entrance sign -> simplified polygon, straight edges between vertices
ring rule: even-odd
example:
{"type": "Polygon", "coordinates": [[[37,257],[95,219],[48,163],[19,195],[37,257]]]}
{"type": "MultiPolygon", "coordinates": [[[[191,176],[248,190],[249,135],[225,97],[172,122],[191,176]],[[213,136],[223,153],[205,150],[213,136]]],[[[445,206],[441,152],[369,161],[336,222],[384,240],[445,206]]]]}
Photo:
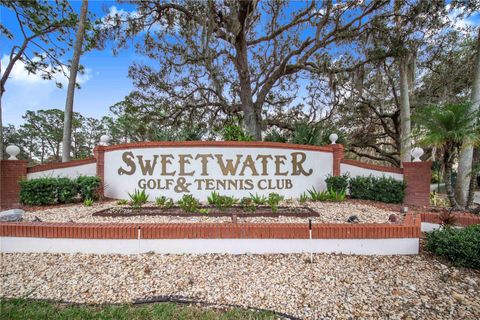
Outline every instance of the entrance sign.
{"type": "Polygon", "coordinates": [[[333,172],[333,152],[327,147],[300,146],[276,143],[242,142],[189,142],[175,143],[160,142],[156,143],[129,144],[116,146],[104,147],[104,165],[105,197],[126,199],[134,189],[144,189],[152,200],[160,195],[178,200],[185,194],[190,194],[203,201],[214,191],[239,198],[252,194],[267,195],[273,192],[289,197],[297,198],[308,189],[313,187],[318,190],[326,189],[324,179],[333,172]]]}

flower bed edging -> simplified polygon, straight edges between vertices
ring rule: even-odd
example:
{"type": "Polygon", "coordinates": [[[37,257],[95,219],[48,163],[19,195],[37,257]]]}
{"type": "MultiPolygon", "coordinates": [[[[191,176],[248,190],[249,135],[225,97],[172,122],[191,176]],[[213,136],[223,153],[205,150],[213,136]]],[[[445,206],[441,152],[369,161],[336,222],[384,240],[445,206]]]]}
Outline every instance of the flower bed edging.
{"type": "MultiPolygon", "coordinates": [[[[0,224],[0,237],[7,237],[67,238],[78,239],[208,239],[309,239],[309,233],[308,224],[243,223],[239,224],[227,223],[200,223],[178,224],[137,224],[75,223],[55,223],[31,222],[27,223],[17,222],[11,223],[5,222],[0,224]]],[[[407,215],[403,224],[312,224],[312,239],[376,239],[399,238],[420,238],[420,218],[410,214],[407,215]]]]}

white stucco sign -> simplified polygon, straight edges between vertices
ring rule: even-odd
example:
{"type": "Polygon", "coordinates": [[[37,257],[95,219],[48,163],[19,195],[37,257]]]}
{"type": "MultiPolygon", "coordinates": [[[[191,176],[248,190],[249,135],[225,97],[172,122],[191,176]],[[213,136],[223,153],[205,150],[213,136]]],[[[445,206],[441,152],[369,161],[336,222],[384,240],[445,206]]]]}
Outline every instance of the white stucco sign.
{"type": "Polygon", "coordinates": [[[328,174],[332,174],[333,160],[332,152],[317,150],[309,150],[289,148],[261,147],[237,147],[212,145],[213,146],[127,148],[118,150],[106,150],[104,161],[105,196],[113,198],[128,198],[128,193],[138,189],[145,189],[151,198],[163,195],[177,200],[188,192],[203,201],[214,191],[224,195],[230,195],[239,198],[251,194],[267,194],[275,192],[288,197],[298,197],[308,189],[314,187],[318,190],[325,189],[325,179],[328,174]]]}

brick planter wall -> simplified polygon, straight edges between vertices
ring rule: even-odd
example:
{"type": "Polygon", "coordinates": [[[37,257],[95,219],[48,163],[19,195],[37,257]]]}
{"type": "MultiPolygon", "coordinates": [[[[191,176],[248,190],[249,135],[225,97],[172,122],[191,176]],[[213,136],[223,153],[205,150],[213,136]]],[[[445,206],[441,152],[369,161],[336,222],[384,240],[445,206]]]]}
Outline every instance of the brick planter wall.
{"type": "Polygon", "coordinates": [[[19,199],[20,188],[19,181],[27,176],[27,167],[28,161],[24,160],[0,160],[0,209],[4,209],[17,208],[20,206],[19,199]]]}
{"type": "MultiPolygon", "coordinates": [[[[261,224],[205,223],[169,224],[117,224],[65,223],[21,223],[5,222],[0,224],[0,236],[5,237],[69,238],[80,239],[137,239],[140,235],[140,239],[309,239],[309,234],[308,224],[261,224]]],[[[420,238],[420,218],[410,214],[405,219],[404,224],[312,224],[312,239],[365,239],[420,238]]]]}

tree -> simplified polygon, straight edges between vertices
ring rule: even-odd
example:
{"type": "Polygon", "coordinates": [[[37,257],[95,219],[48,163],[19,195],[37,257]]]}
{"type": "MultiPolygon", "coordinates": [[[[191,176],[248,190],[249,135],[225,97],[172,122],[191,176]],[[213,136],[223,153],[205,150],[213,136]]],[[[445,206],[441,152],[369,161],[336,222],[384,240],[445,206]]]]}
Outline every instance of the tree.
{"type": "Polygon", "coordinates": [[[79,68],[80,56],[82,52],[85,35],[85,31],[88,8],[88,0],[82,0],[82,3],[75,43],[73,49],[74,50],[72,62],[70,66],[69,81],[67,91],[67,95],[65,109],[65,113],[62,149],[62,162],[67,162],[70,160],[72,131],[73,107],[74,99],[74,94],[76,85],[77,73],[79,68]]]}
{"type": "Polygon", "coordinates": [[[289,9],[288,2],[278,1],[242,1],[202,2],[185,0],[181,2],[142,1],[136,3],[137,9],[133,14],[127,16],[118,14],[110,17],[111,35],[117,39],[119,46],[125,45],[128,38],[143,34],[143,43],[137,44],[137,51],[159,61],[160,69],[156,70],[146,65],[134,64],[129,72],[137,87],[149,95],[165,97],[174,102],[181,112],[191,108],[209,109],[211,113],[229,115],[242,113],[245,126],[251,135],[260,141],[269,111],[292,101],[298,88],[297,78],[326,71],[331,61],[330,52],[332,44],[340,47],[368,28],[368,22],[389,2],[385,1],[359,2],[355,1],[333,4],[332,1],[295,3],[293,13],[289,9]]]}
{"type": "MultiPolygon", "coordinates": [[[[55,75],[59,73],[65,73],[63,64],[61,58],[68,49],[72,42],[70,30],[76,23],[76,16],[67,0],[60,0],[53,4],[48,1],[33,0],[25,1],[18,1],[0,0],[1,6],[12,10],[15,14],[18,25],[21,31],[22,37],[18,43],[14,44],[10,50],[9,61],[3,71],[0,81],[0,127],[2,127],[1,117],[2,111],[1,101],[6,89],[6,84],[15,63],[19,61],[25,63],[27,71],[34,73],[39,73],[45,79],[55,79],[55,75]]],[[[2,24],[0,24],[0,30],[4,36],[12,40],[14,39],[13,34],[2,24]]],[[[2,130],[0,130],[0,159],[3,159],[3,143],[2,130]]],[[[57,85],[61,87],[61,83],[57,81],[57,85]]]]}
{"type": "Polygon", "coordinates": [[[459,153],[462,144],[473,145],[478,145],[480,142],[480,131],[477,123],[470,120],[477,119],[480,115],[479,111],[473,109],[472,104],[468,103],[463,104],[452,104],[419,108],[414,115],[414,119],[417,125],[416,133],[419,144],[430,147],[434,146],[442,149],[443,153],[443,160],[445,167],[445,173],[444,177],[447,195],[452,207],[456,209],[461,209],[455,196],[451,181],[453,164],[459,153]]]}
{"type": "MultiPolygon", "coordinates": [[[[474,146],[465,141],[459,156],[455,195],[459,206],[463,207],[471,205],[473,202],[473,195],[475,188],[476,178],[476,174],[473,174],[472,169],[475,164],[475,160],[478,161],[474,156],[474,146]]],[[[473,110],[476,111],[480,110],[480,27],[478,30],[476,59],[474,71],[474,79],[471,92],[471,101],[473,110]]],[[[472,118],[471,122],[479,122],[478,118],[472,118]]]]}

